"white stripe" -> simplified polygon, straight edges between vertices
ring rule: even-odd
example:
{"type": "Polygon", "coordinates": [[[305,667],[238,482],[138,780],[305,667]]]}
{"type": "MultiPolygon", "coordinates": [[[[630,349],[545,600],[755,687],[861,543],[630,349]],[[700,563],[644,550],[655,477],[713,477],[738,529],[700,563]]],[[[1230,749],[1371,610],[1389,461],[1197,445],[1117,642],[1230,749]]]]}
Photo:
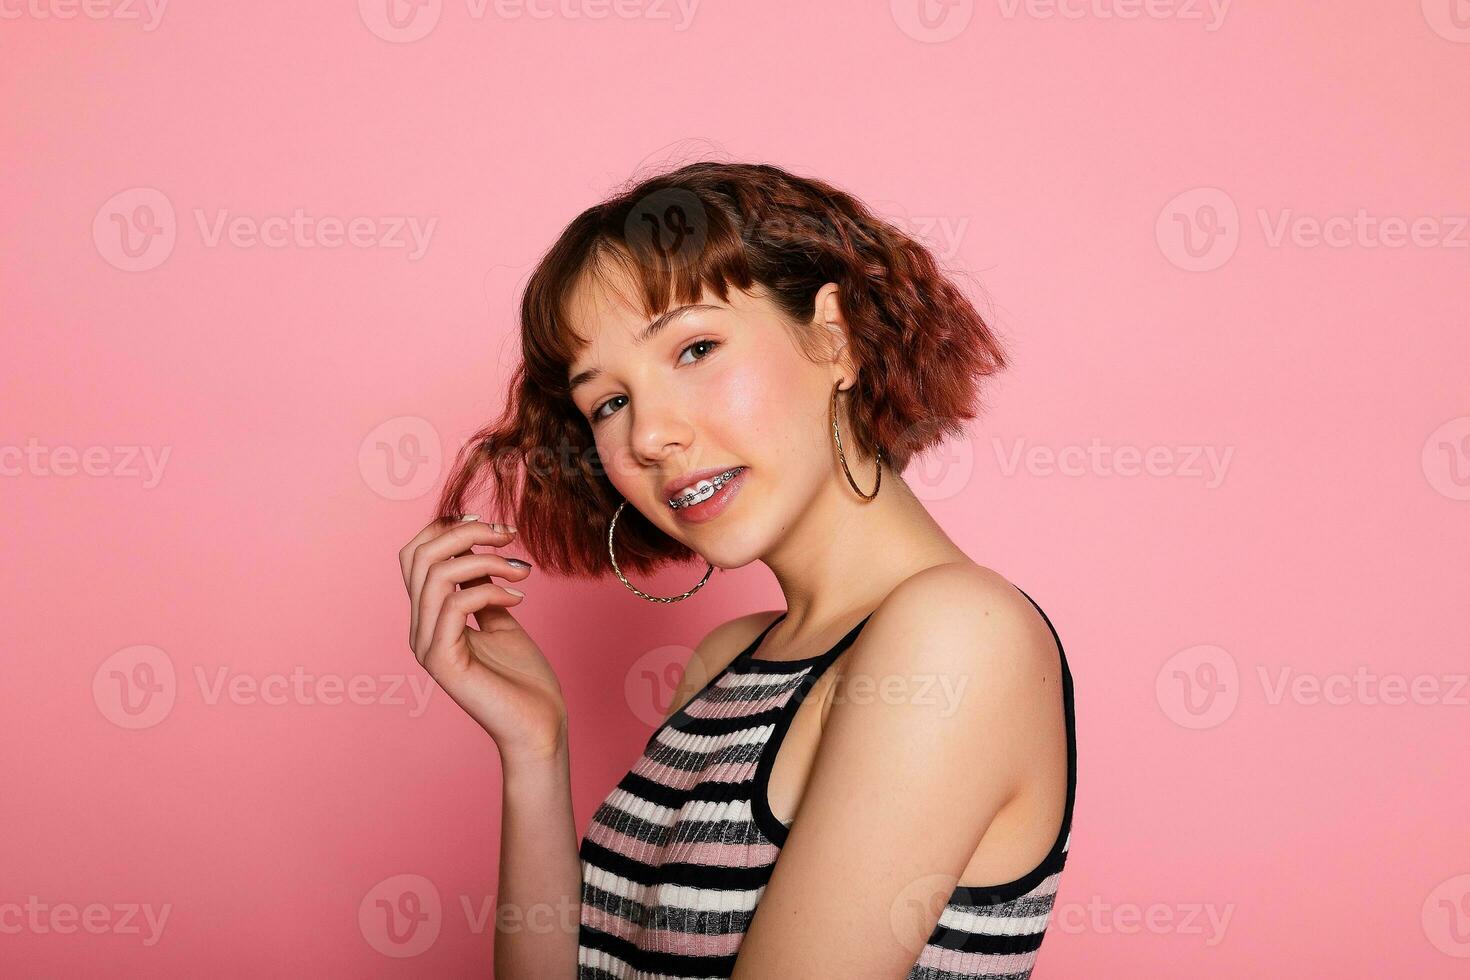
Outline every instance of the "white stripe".
{"type": "Polygon", "coordinates": [[[753,744],[766,741],[774,730],[774,725],[766,724],[723,735],[701,736],[666,728],[657,733],[656,741],[671,749],[688,751],[704,754],[726,746],[734,745],[753,744]]]}
{"type": "Polygon", "coordinates": [[[583,859],[583,879],[585,883],[624,899],[641,903],[647,887],[617,875],[583,859]]]}
{"type": "Polygon", "coordinates": [[[691,912],[728,912],[753,910],[764,890],[764,886],[746,890],[722,889],[709,889],[666,883],[658,886],[655,895],[658,904],[691,912]]]}
{"type": "Polygon", "coordinates": [[[748,911],[754,909],[765,887],[744,890],[724,889],[708,889],[664,883],[653,887],[653,893],[649,894],[650,888],[583,860],[583,879],[585,883],[621,898],[647,906],[653,904],[673,907],[683,911],[705,912],[716,911],[748,911]]]}
{"type": "Polygon", "coordinates": [[[664,827],[671,826],[678,816],[679,811],[659,805],[632,794],[620,788],[615,788],[604,801],[619,810],[652,824],[664,827]]]}
{"type": "Polygon", "coordinates": [[[699,800],[688,800],[679,811],[657,805],[621,789],[615,789],[605,802],[621,811],[637,818],[662,827],[669,827],[682,818],[683,823],[702,823],[724,821],[748,821],[752,819],[750,800],[717,801],[699,800]]]}

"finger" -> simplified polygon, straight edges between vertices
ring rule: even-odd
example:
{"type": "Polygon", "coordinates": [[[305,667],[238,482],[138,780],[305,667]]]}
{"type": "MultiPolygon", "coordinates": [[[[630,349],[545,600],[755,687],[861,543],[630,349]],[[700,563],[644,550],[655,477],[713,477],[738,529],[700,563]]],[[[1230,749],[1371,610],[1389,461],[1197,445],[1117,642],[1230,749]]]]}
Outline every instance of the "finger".
{"type": "MultiPolygon", "coordinates": [[[[458,581],[458,586],[462,590],[491,582],[491,575],[496,575],[518,582],[523,582],[534,568],[530,563],[518,558],[502,558],[508,567],[520,574],[513,574],[509,571],[503,572],[492,569],[488,575],[458,581]]],[[[481,630],[492,631],[518,625],[513,617],[504,609],[494,606],[490,606],[475,613],[476,622],[481,630]]]]}
{"type": "MultiPolygon", "coordinates": [[[[414,638],[417,632],[419,616],[418,604],[411,587],[411,574],[413,558],[419,546],[437,537],[457,523],[453,518],[445,517],[433,520],[402,548],[399,553],[400,568],[405,587],[410,599],[410,612],[408,641],[411,648],[415,648],[414,638]]],[[[467,515],[472,518],[478,515],[467,515]]]]}
{"type": "Polygon", "coordinates": [[[415,617],[422,609],[420,594],[429,568],[436,562],[468,552],[476,544],[496,546],[503,545],[513,538],[513,532],[497,529],[505,526],[461,519],[456,526],[420,543],[415,547],[407,582],[411,606],[410,644],[418,634],[418,621],[415,617]]]}
{"type": "Polygon", "coordinates": [[[407,583],[411,597],[421,586],[429,566],[436,562],[470,551],[473,545],[501,546],[514,539],[514,533],[504,530],[505,525],[494,525],[479,521],[462,520],[453,527],[417,545],[411,560],[407,583]]]}
{"type": "Polygon", "coordinates": [[[399,553],[400,567],[406,588],[409,584],[413,560],[419,547],[440,538],[446,533],[473,522],[499,530],[507,529],[508,525],[480,522],[479,515],[469,514],[458,518],[452,517],[439,518],[429,523],[404,546],[399,553]]]}
{"type": "Polygon", "coordinates": [[[431,566],[422,589],[419,607],[418,625],[413,641],[416,649],[423,649],[433,636],[439,613],[446,598],[455,592],[456,587],[465,588],[488,583],[492,576],[518,582],[527,577],[531,570],[528,562],[523,567],[513,564],[512,560],[497,554],[476,554],[472,553],[448,559],[431,566]]]}
{"type": "Polygon", "coordinates": [[[493,584],[487,584],[457,591],[446,598],[428,647],[421,661],[430,672],[452,665],[463,666],[469,654],[463,645],[465,632],[468,628],[465,622],[466,616],[491,606],[502,608],[519,603],[520,598],[509,593],[503,587],[493,584]]]}
{"type": "MultiPolygon", "coordinates": [[[[416,548],[421,544],[438,536],[459,522],[455,519],[446,517],[433,520],[423,528],[406,544],[401,548],[398,554],[402,576],[407,588],[412,560],[416,548]]],[[[478,514],[466,516],[478,518],[478,514]]]]}

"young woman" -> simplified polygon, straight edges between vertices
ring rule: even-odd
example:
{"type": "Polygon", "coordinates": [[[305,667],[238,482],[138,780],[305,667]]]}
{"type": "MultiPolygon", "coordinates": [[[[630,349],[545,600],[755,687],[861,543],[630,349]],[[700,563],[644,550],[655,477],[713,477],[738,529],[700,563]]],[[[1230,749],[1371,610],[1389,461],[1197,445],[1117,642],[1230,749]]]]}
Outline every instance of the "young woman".
{"type": "Polygon", "coordinates": [[[497,743],[504,783],[495,974],[503,980],[567,978],[1024,978],[1030,975],[1067,853],[1076,778],[1071,674],[1052,624],[1022,589],[972,560],[935,522],[901,477],[910,458],[977,416],[978,382],[1007,364],[995,335],[923,247],[836,188],[768,166],[698,163],[648,180],[576,217],[533,272],[521,302],[522,355],[503,416],[466,444],[433,521],[399,552],[411,606],[410,643],[420,663],[497,743]],[[666,604],[697,596],[713,572],[762,561],[778,580],[787,609],[739,615],[698,643],[667,717],[577,841],[570,796],[566,701],[540,649],[513,616],[531,565],[475,546],[523,551],[543,569],[580,577],[614,574],[637,599],[666,604]],[[679,595],[650,595],[629,578],[696,556],[709,567],[679,595]],[[460,512],[483,489],[515,524],[493,524],[460,512]]]}

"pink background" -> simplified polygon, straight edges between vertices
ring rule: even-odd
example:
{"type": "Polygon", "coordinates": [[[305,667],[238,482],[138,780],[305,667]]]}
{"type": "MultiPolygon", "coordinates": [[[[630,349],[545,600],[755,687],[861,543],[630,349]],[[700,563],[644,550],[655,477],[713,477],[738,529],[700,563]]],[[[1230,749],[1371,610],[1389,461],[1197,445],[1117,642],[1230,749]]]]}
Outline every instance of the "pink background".
{"type": "MultiPolygon", "coordinates": [[[[0,973],[10,976],[484,976],[490,961],[500,799],[495,747],[439,690],[419,706],[395,551],[427,520],[445,456],[498,407],[514,355],[516,285],[564,224],[639,168],[705,158],[768,161],[838,183],[922,238],[974,283],[1017,356],[969,438],[909,470],[910,481],[969,554],[1031,592],[1061,631],[1077,685],[1081,775],[1070,859],[1036,977],[1237,977],[1262,970],[1342,977],[1461,977],[1470,966],[1465,604],[1470,518],[1468,340],[1470,7],[1443,2],[1228,5],[1090,0],[1064,8],[989,0],[923,22],[914,3],[703,3],[693,11],[637,0],[593,20],[591,0],[525,10],[445,0],[318,4],[168,5],[160,17],[106,0],[67,20],[67,0],[6,0],[0,31],[3,357],[4,683],[0,685],[0,973]],[[360,243],[328,247],[330,227],[253,245],[249,230],[295,212],[357,226],[360,243]],[[1313,240],[1309,222],[1366,214],[1335,246],[1313,240]],[[392,218],[432,229],[422,255],[393,245],[392,218]],[[382,899],[426,914],[411,933],[388,933],[382,899]],[[1392,247],[1369,222],[1419,223],[1417,239],[1392,247]],[[1153,459],[1147,472],[1117,469],[1119,451],[1153,459]],[[152,936],[141,908],[169,916],[152,936]],[[222,213],[237,232],[211,238],[222,213]]],[[[618,585],[531,577],[521,615],[557,667],[570,698],[578,827],[635,757],[690,645],[716,622],[782,601],[762,567],[717,575],[694,602],[651,607],[618,585]]],[[[642,585],[677,592],[698,577],[694,566],[642,585]]]]}

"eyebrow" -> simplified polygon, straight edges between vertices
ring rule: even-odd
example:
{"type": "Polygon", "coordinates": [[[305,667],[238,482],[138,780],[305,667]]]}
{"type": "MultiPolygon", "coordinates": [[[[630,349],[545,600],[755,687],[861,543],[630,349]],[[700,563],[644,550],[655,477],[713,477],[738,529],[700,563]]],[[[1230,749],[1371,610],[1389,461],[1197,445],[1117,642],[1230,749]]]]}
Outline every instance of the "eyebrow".
{"type": "MultiPolygon", "coordinates": [[[[675,319],[689,312],[717,311],[723,308],[709,304],[688,304],[669,310],[652,321],[633,340],[634,346],[640,346],[650,340],[675,319]]],[[[578,387],[599,377],[603,372],[597,368],[590,368],[577,374],[569,380],[568,391],[573,391],[578,387]]]]}

